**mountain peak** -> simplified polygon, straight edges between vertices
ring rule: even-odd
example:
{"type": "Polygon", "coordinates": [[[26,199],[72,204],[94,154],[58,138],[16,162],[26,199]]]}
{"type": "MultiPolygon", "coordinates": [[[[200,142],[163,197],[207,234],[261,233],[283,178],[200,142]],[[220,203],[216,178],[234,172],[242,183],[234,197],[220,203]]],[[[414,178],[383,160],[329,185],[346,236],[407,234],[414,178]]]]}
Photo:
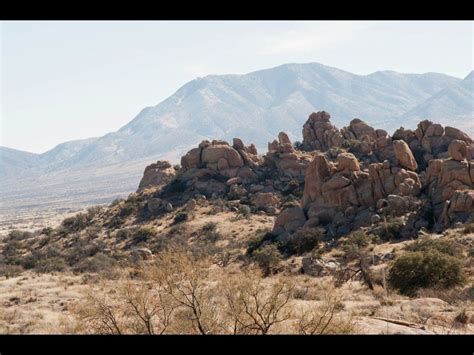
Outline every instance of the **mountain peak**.
{"type": "Polygon", "coordinates": [[[474,70],[473,70],[462,80],[474,80],[474,70]]]}

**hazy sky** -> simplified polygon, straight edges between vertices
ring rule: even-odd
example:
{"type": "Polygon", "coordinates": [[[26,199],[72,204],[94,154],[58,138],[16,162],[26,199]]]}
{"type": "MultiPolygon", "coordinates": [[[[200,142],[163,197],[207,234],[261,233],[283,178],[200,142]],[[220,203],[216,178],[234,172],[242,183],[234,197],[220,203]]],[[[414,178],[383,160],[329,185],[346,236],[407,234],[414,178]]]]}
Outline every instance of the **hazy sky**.
{"type": "Polygon", "coordinates": [[[33,152],[41,153],[64,141],[99,136],[118,129],[129,121],[144,107],[156,105],[192,79],[209,74],[242,74],[291,62],[317,62],[359,74],[367,74],[380,70],[392,70],[408,73],[439,72],[463,78],[474,68],[474,22],[243,22],[239,21],[229,22],[156,22],[2,22],[0,30],[0,56],[1,106],[0,145],[33,152]]]}

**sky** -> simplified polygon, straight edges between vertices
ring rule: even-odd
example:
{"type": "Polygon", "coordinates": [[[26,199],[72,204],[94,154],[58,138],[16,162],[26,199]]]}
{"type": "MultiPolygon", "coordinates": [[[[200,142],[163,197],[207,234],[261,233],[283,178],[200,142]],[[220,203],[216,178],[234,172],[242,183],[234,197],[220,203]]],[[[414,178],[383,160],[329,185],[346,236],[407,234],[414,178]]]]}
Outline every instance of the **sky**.
{"type": "Polygon", "coordinates": [[[474,67],[474,21],[433,22],[429,21],[378,22],[318,21],[311,22],[289,21],[131,21],[20,22],[12,21],[0,23],[0,145],[36,153],[42,153],[65,141],[100,136],[117,130],[135,117],[144,107],[156,105],[171,95],[188,81],[211,74],[242,74],[287,63],[317,62],[362,75],[381,70],[392,70],[405,73],[441,72],[463,79],[474,67]]]}

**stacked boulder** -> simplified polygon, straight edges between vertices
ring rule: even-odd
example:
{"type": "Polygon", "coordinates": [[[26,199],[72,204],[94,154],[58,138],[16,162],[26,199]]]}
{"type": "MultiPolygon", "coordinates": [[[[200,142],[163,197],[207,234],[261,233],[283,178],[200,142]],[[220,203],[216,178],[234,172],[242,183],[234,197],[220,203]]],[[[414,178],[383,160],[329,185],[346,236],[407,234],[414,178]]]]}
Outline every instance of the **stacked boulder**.
{"type": "Polygon", "coordinates": [[[346,234],[352,230],[379,222],[384,217],[405,216],[406,226],[415,230],[435,224],[444,228],[458,221],[474,220],[474,142],[467,134],[453,127],[444,127],[427,120],[420,122],[415,130],[400,128],[391,136],[384,130],[376,129],[359,119],[353,119],[348,126],[338,130],[331,122],[329,113],[322,111],[310,115],[303,127],[303,140],[299,149],[295,149],[286,132],[279,132],[278,139],[268,144],[268,151],[265,156],[259,156],[254,145],[246,146],[239,137],[233,139],[232,145],[222,140],[202,141],[197,148],[191,149],[181,160],[181,169],[177,171],[167,162],[158,162],[147,167],[139,187],[139,191],[155,186],[165,186],[163,196],[155,196],[149,207],[150,213],[162,210],[170,210],[158,198],[168,198],[167,191],[184,201],[197,194],[223,197],[276,215],[283,204],[294,206],[281,211],[276,219],[274,229],[275,234],[292,234],[300,228],[325,228],[334,236],[346,234]],[[294,205],[301,197],[301,206],[294,205]]]}
{"type": "Polygon", "coordinates": [[[280,132],[278,136],[278,141],[276,140],[268,144],[268,151],[266,155],[266,165],[273,167],[280,175],[303,178],[304,177],[304,173],[311,159],[311,155],[306,153],[295,150],[291,141],[285,132],[280,132]]]}
{"type": "Polygon", "coordinates": [[[139,184],[138,191],[141,191],[149,187],[158,186],[162,186],[170,182],[175,175],[176,171],[175,170],[168,161],[159,161],[146,167],[142,178],[139,184]]]}
{"type": "Polygon", "coordinates": [[[473,140],[465,133],[456,128],[447,126],[445,127],[439,124],[434,123],[428,120],[424,120],[417,125],[417,129],[413,131],[404,129],[403,127],[394,132],[393,137],[404,140],[409,146],[411,150],[418,153],[419,162],[421,162],[426,166],[431,159],[442,158],[447,158],[449,145],[454,140],[463,141],[466,145],[466,157],[469,159],[474,159],[474,147],[473,140]]]}
{"type": "Polygon", "coordinates": [[[311,114],[303,126],[303,140],[301,148],[306,151],[315,151],[313,150],[326,151],[333,147],[341,147],[343,143],[344,138],[341,133],[330,121],[330,114],[324,111],[311,114]]]}
{"type": "Polygon", "coordinates": [[[247,147],[243,144],[242,140],[235,138],[232,146],[225,141],[214,140],[210,142],[206,140],[201,142],[197,148],[192,149],[185,155],[181,159],[181,164],[183,171],[180,178],[185,181],[188,187],[192,187],[207,195],[211,195],[214,193],[223,193],[227,190],[227,186],[230,186],[241,183],[249,183],[258,179],[254,169],[261,164],[261,158],[257,155],[257,151],[254,145],[247,147]]]}
{"type": "Polygon", "coordinates": [[[362,170],[356,157],[350,153],[339,153],[335,162],[328,161],[325,155],[321,153],[317,154],[306,170],[302,207],[293,207],[287,212],[283,212],[276,220],[274,233],[291,233],[301,227],[331,226],[332,232],[337,235],[345,234],[356,228],[369,225],[381,217],[377,212],[387,214],[404,214],[419,207],[419,202],[412,197],[420,194],[421,182],[416,171],[416,163],[410,150],[405,143],[396,143],[400,165],[393,165],[387,160],[382,163],[371,163],[366,170],[362,170]]]}
{"type": "Polygon", "coordinates": [[[474,219],[474,160],[468,160],[468,151],[469,152],[467,143],[462,140],[453,139],[448,146],[448,153],[449,157],[445,159],[430,159],[425,180],[425,186],[430,198],[435,217],[438,217],[441,225],[446,226],[458,221],[465,221],[472,215],[474,219]]]}

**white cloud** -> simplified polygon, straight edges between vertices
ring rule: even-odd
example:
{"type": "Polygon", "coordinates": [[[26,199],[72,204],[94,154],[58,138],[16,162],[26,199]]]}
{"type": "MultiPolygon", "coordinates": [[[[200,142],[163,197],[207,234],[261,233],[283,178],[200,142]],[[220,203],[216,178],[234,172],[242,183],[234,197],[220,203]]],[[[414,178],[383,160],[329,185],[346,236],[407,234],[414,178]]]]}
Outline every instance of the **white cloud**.
{"type": "Polygon", "coordinates": [[[365,30],[374,25],[374,22],[351,21],[324,21],[300,24],[288,31],[264,39],[265,44],[259,54],[279,54],[286,53],[305,52],[317,50],[337,45],[354,39],[358,32],[365,30]]]}

